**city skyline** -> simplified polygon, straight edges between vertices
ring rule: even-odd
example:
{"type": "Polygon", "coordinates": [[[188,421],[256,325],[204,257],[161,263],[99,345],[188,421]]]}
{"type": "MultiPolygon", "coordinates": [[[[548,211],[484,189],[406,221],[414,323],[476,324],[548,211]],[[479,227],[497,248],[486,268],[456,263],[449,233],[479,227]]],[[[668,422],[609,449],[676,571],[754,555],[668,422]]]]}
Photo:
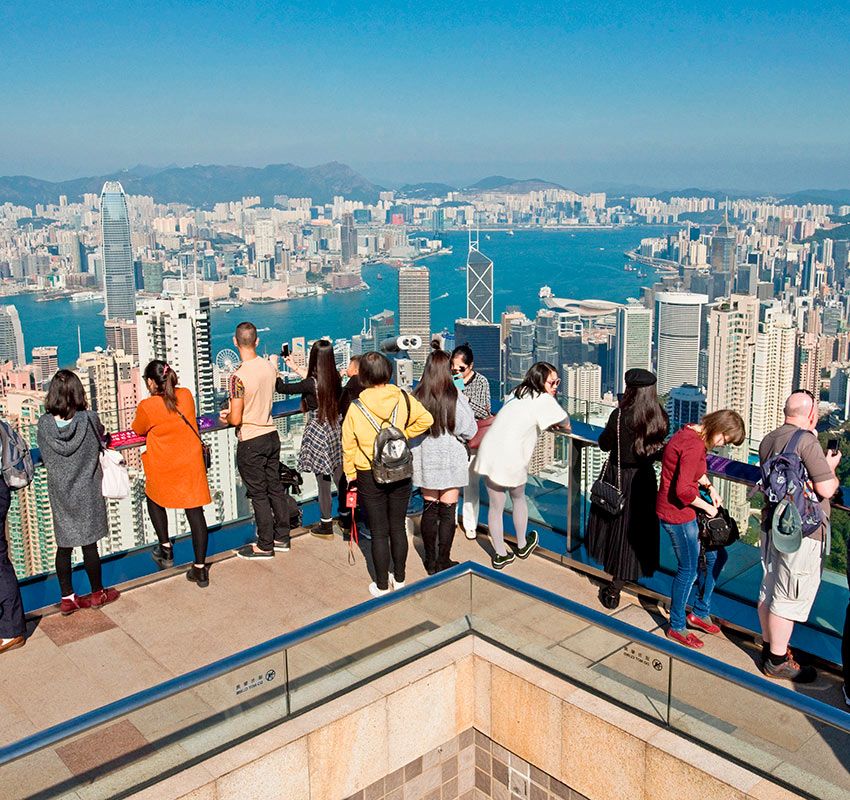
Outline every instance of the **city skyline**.
{"type": "Polygon", "coordinates": [[[521,3],[433,7],[427,16],[414,8],[343,4],[309,10],[267,2],[200,13],[191,5],[148,4],[138,8],[65,7],[43,2],[43,13],[22,14],[14,3],[0,9],[0,42],[5,58],[7,105],[16,111],[0,124],[0,174],[25,174],[51,179],[111,172],[133,164],[241,164],[345,162],[382,185],[429,180],[464,184],[491,173],[536,176],[579,188],[615,183],[674,188],[696,185],[766,191],[848,187],[850,164],[842,55],[848,47],[848,9],[771,3],[745,8],[724,2],[709,9],[676,9],[651,1],[638,9],[623,3],[542,8],[521,3]],[[247,54],[263,52],[261,71],[247,54]]]}

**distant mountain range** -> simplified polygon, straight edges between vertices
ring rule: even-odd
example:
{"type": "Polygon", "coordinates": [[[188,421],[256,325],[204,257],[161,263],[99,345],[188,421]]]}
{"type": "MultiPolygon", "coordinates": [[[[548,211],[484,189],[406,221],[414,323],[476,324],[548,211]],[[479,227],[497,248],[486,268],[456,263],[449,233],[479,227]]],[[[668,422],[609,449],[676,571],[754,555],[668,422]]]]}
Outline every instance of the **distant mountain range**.
{"type": "MultiPolygon", "coordinates": [[[[303,167],[292,164],[275,164],[260,168],[235,166],[206,165],[153,167],[141,165],[112,174],[52,182],[26,176],[0,177],[0,203],[8,202],[29,207],[41,204],[57,203],[60,195],[66,195],[71,202],[79,201],[84,193],[99,193],[106,180],[120,180],[128,194],[147,195],[162,203],[183,203],[196,207],[209,207],[217,202],[238,200],[246,196],[259,196],[264,205],[273,205],[275,195],[312,198],[317,203],[331,202],[335,195],[367,202],[374,202],[382,188],[346,165],[338,162],[331,162],[313,167],[303,167]]],[[[395,191],[399,197],[414,199],[428,199],[456,192],[471,195],[488,192],[518,194],[549,189],[565,189],[562,185],[538,178],[518,179],[494,174],[468,186],[453,186],[445,183],[425,182],[404,185],[395,191]]],[[[713,197],[719,202],[726,198],[755,197],[756,193],[741,193],[695,188],[649,191],[642,187],[630,186],[623,196],[649,195],[665,201],[674,196],[713,197]]],[[[850,189],[836,190],[811,189],[787,195],[783,201],[796,204],[819,203],[837,206],[850,204],[850,189]]]]}
{"type": "Polygon", "coordinates": [[[36,204],[57,203],[60,195],[66,195],[70,202],[79,201],[84,193],[99,193],[106,180],[119,180],[128,194],[147,195],[162,203],[185,203],[195,207],[210,206],[217,202],[234,201],[246,196],[260,196],[264,205],[272,205],[274,196],[309,197],[320,203],[329,202],[337,195],[366,202],[375,201],[381,188],[369,181],[346,165],[335,162],[307,168],[291,164],[277,164],[259,168],[234,166],[198,165],[183,168],[173,166],[161,169],[142,166],[116,173],[57,182],[51,182],[25,176],[0,177],[0,203],[9,202],[32,207],[36,204]]]}
{"type": "Polygon", "coordinates": [[[449,192],[460,192],[466,194],[475,194],[489,192],[519,194],[550,189],[566,189],[564,186],[537,178],[527,179],[519,179],[497,175],[487,177],[469,186],[454,186],[443,183],[428,183],[406,184],[397,190],[398,195],[406,198],[417,199],[425,199],[444,196],[449,192]]]}

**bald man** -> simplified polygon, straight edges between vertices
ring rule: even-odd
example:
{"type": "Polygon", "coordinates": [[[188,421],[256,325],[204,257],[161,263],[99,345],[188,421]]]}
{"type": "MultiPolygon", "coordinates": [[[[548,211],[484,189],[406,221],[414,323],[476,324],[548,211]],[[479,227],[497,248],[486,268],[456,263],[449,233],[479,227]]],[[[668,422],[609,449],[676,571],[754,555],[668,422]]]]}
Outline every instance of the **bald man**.
{"type": "Polygon", "coordinates": [[[816,680],[817,674],[812,666],[800,666],[789,653],[788,646],[795,622],[803,622],[807,620],[819,588],[829,534],[830,500],[839,486],[835,471],[841,453],[824,454],[814,432],[818,418],[817,404],[811,392],[800,390],[791,394],[786,401],[784,411],[785,423],[766,436],[759,447],[760,463],[783,451],[798,430],[804,431],[795,448],[805,467],[811,485],[819,499],[824,521],[817,530],[803,538],[799,550],[790,554],[778,552],[770,543],[771,508],[767,509],[763,520],[761,540],[761,555],[764,574],[760,593],[758,609],[763,639],[761,670],[767,677],[801,683],[808,683],[816,680]]]}

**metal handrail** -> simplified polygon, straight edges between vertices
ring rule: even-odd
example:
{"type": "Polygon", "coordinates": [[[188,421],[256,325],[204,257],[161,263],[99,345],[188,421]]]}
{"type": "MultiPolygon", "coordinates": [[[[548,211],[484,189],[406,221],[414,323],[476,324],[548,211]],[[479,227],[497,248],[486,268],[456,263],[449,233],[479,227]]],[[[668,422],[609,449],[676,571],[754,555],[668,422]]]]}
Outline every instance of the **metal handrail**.
{"type": "MultiPolygon", "coordinates": [[[[774,702],[778,702],[850,735],[850,716],[818,700],[798,694],[783,686],[771,684],[740,669],[723,663],[698,652],[684,649],[660,637],[559,595],[473,562],[468,561],[385,596],[369,600],[293,631],[242,651],[39,732],[0,749],[0,766],[152,704],[190,689],[268,656],[277,653],[411,597],[467,575],[481,578],[544,603],[604,629],[611,633],[645,645],[674,659],[747,689],[774,702]]],[[[475,634],[471,627],[466,634],[475,634]]]]}

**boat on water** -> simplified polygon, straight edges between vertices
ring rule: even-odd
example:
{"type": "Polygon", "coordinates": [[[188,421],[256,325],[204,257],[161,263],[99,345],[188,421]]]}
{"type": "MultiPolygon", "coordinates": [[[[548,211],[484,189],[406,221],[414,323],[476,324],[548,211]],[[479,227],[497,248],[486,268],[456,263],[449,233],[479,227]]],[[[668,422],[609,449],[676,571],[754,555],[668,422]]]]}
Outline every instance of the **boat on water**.
{"type": "Polygon", "coordinates": [[[433,298],[433,300],[440,300],[449,297],[449,293],[445,292],[437,297],[433,298]]]}
{"type": "Polygon", "coordinates": [[[271,330],[270,327],[265,327],[261,328],[258,328],[257,331],[259,333],[265,332],[269,332],[271,330]]]}
{"type": "Polygon", "coordinates": [[[514,236],[515,235],[515,231],[513,230],[508,230],[506,233],[506,235],[510,236],[514,236]]]}
{"type": "Polygon", "coordinates": [[[378,280],[383,280],[383,277],[381,273],[377,273],[376,278],[378,280]]]}
{"type": "Polygon", "coordinates": [[[90,302],[103,300],[103,294],[98,292],[90,291],[84,291],[72,294],[69,299],[69,302],[73,303],[90,302]]]}

